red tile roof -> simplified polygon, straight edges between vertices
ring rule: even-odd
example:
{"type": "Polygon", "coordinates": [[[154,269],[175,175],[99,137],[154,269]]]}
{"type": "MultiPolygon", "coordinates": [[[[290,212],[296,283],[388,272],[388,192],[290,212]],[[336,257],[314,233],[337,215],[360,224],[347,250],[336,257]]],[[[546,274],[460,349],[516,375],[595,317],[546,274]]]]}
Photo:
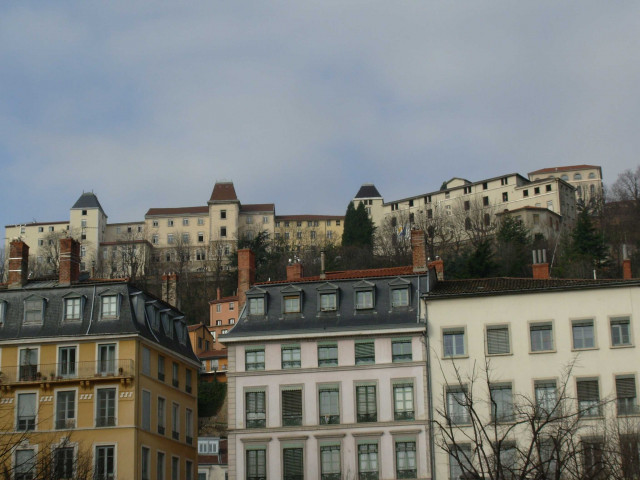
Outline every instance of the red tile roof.
{"type": "Polygon", "coordinates": [[[210,198],[209,202],[220,201],[231,201],[238,200],[234,187],[233,182],[216,182],[210,198]]]}
{"type": "Polygon", "coordinates": [[[268,203],[266,204],[242,204],[240,208],[240,212],[275,212],[275,205],[272,203],[268,203]]]}
{"type": "Polygon", "coordinates": [[[600,169],[600,166],[582,164],[582,165],[565,166],[555,167],[551,167],[545,168],[530,172],[529,175],[560,172],[595,168],[600,169]]]}
{"type": "Polygon", "coordinates": [[[210,301],[209,303],[211,304],[224,303],[235,301],[238,301],[239,297],[237,296],[231,296],[229,297],[224,297],[220,299],[210,301]]]}
{"type": "Polygon", "coordinates": [[[54,221],[52,222],[37,222],[21,224],[10,225],[6,225],[5,228],[10,228],[14,227],[27,226],[25,227],[34,226],[54,225],[63,224],[69,224],[69,221],[54,221]]]}
{"type": "Polygon", "coordinates": [[[187,207],[165,208],[150,208],[147,212],[145,216],[164,215],[194,214],[205,214],[209,212],[209,206],[196,206],[194,207],[187,207]]]}
{"type": "Polygon", "coordinates": [[[256,283],[257,285],[262,284],[296,283],[327,280],[325,281],[345,279],[366,278],[379,277],[394,276],[409,275],[414,273],[412,266],[403,266],[401,267],[394,267],[344,271],[330,272],[326,272],[326,278],[322,279],[318,276],[304,277],[301,279],[293,281],[287,280],[282,280],[256,283]]]}
{"type": "Polygon", "coordinates": [[[275,217],[275,221],[307,221],[312,220],[310,221],[317,220],[342,220],[346,217],[343,216],[329,215],[279,215],[275,217]]]}

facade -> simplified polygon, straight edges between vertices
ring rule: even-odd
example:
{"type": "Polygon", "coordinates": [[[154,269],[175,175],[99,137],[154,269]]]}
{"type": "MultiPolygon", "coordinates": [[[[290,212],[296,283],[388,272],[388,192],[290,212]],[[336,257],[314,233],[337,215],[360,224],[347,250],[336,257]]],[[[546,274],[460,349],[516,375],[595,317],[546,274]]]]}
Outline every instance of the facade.
{"type": "Polygon", "coordinates": [[[198,480],[227,480],[228,476],[227,469],[227,440],[219,437],[200,437],[198,440],[198,480]]]}
{"type": "Polygon", "coordinates": [[[28,246],[22,241],[11,242],[9,282],[0,286],[0,443],[14,447],[3,450],[0,461],[11,473],[11,478],[28,479],[38,474],[60,479],[84,475],[107,479],[124,478],[138,479],[167,478],[194,479],[197,466],[197,376],[200,364],[192,351],[184,317],[179,311],[122,280],[92,280],[79,278],[80,245],[71,238],[61,240],[60,277],[46,280],[28,279],[28,246]]]}
{"type": "Polygon", "coordinates": [[[566,166],[545,168],[528,173],[529,180],[533,181],[537,181],[547,177],[559,178],[575,187],[576,200],[584,200],[595,199],[599,201],[602,199],[603,191],[603,186],[602,167],[593,165],[575,165],[571,166],[566,166]]]}
{"type": "Polygon", "coordinates": [[[289,246],[292,251],[299,250],[304,247],[315,246],[322,246],[328,244],[340,244],[341,242],[344,225],[344,216],[310,215],[290,215],[286,216],[276,216],[274,236],[275,240],[289,246]]]}
{"type": "Polygon", "coordinates": [[[288,267],[288,281],[257,284],[246,292],[247,303],[235,328],[224,337],[229,353],[228,393],[229,411],[229,478],[430,478],[427,400],[427,376],[424,344],[425,322],[424,310],[420,308],[420,297],[435,276],[434,269],[428,273],[423,238],[422,253],[414,257],[414,266],[346,272],[325,273],[323,277],[303,277],[296,265],[288,267]]]}
{"type": "Polygon", "coordinates": [[[227,361],[227,352],[223,345],[216,341],[211,328],[203,324],[197,324],[188,327],[191,343],[194,347],[194,351],[201,363],[200,376],[200,380],[204,382],[211,382],[215,380],[222,382],[226,382],[227,361]]]}

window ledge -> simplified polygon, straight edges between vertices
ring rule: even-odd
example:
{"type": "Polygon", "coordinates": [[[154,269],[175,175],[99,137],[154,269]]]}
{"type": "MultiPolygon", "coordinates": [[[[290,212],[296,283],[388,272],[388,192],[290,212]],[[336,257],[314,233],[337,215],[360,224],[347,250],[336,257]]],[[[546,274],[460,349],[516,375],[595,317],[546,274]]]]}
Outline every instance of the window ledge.
{"type": "Polygon", "coordinates": [[[533,354],[535,355],[538,354],[558,353],[556,349],[551,349],[553,350],[549,350],[531,351],[528,353],[533,354]]]}
{"type": "Polygon", "coordinates": [[[444,354],[441,358],[445,360],[446,360],[465,359],[470,357],[469,356],[468,354],[463,354],[465,355],[458,355],[444,356],[444,354]]]}
{"type": "Polygon", "coordinates": [[[572,348],[571,351],[584,351],[599,350],[599,348],[597,347],[586,347],[584,348],[572,348]]]}
{"type": "Polygon", "coordinates": [[[490,357],[498,357],[513,356],[513,352],[509,352],[507,353],[498,353],[492,354],[486,353],[485,356],[490,357]]]}
{"type": "Polygon", "coordinates": [[[628,348],[632,348],[635,346],[632,344],[626,344],[622,345],[611,345],[610,349],[619,349],[628,348]]]}

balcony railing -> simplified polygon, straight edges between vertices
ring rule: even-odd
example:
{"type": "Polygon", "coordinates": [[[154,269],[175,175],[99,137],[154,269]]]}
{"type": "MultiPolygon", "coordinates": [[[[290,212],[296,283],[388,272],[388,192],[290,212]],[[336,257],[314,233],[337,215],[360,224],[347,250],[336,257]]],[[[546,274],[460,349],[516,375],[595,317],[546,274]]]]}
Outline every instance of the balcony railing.
{"type": "Polygon", "coordinates": [[[175,440],[179,440],[179,432],[177,431],[172,431],[172,438],[175,440]]]}
{"type": "Polygon", "coordinates": [[[163,426],[158,426],[157,429],[159,434],[164,435],[165,433],[165,427],[163,426]]]}
{"type": "Polygon", "coordinates": [[[100,417],[96,418],[96,427],[102,427],[115,426],[116,424],[116,418],[112,416],[106,416],[104,417],[100,417]]]}
{"type": "Polygon", "coordinates": [[[319,423],[322,425],[329,424],[339,424],[340,422],[340,416],[338,415],[320,415],[319,419],[319,423]]]}
{"type": "Polygon", "coordinates": [[[109,361],[101,361],[65,362],[35,365],[3,366],[0,376],[0,385],[30,382],[59,382],[92,379],[99,377],[134,377],[134,361],[129,358],[109,361]]]}
{"type": "Polygon", "coordinates": [[[186,440],[185,440],[187,444],[191,445],[193,442],[193,438],[194,437],[186,435],[186,440]]]}
{"type": "Polygon", "coordinates": [[[27,431],[35,429],[35,416],[19,416],[17,423],[17,431],[27,431]]]}
{"type": "Polygon", "coordinates": [[[73,429],[76,427],[76,423],[75,419],[60,419],[55,421],[55,428],[58,429],[73,429]]]}
{"type": "Polygon", "coordinates": [[[414,412],[412,409],[411,411],[407,410],[408,411],[396,411],[394,414],[394,418],[396,421],[413,420],[414,420],[414,412]]]}

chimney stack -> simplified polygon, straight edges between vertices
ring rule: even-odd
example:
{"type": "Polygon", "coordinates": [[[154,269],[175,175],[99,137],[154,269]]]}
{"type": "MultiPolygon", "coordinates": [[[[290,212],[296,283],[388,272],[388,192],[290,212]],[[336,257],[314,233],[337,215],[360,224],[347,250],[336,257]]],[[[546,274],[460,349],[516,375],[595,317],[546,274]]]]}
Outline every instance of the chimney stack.
{"type": "Polygon", "coordinates": [[[62,238],[60,241],[59,276],[59,283],[62,285],[70,285],[70,284],[78,281],[80,270],[80,243],[72,238],[62,238]]]}
{"type": "Polygon", "coordinates": [[[437,280],[441,281],[444,280],[444,262],[440,257],[436,257],[436,260],[429,262],[428,266],[431,268],[435,269],[437,278],[437,280]]]}
{"type": "Polygon", "coordinates": [[[326,279],[325,266],[325,251],[323,250],[321,251],[320,260],[320,278],[322,279],[326,279]]]}
{"type": "Polygon", "coordinates": [[[623,271],[623,279],[628,280],[632,279],[631,261],[628,257],[626,244],[623,244],[623,265],[622,263],[623,271]]]}
{"type": "Polygon", "coordinates": [[[238,287],[239,309],[243,307],[246,301],[246,291],[250,289],[255,282],[255,273],[256,269],[255,264],[255,254],[249,249],[240,249],[238,252],[238,287]]]}
{"type": "Polygon", "coordinates": [[[303,279],[303,267],[301,263],[295,263],[291,265],[288,265],[286,270],[287,276],[287,281],[297,281],[303,279]]]}
{"type": "Polygon", "coordinates": [[[177,287],[178,275],[175,273],[170,273],[162,275],[162,300],[172,306],[179,308],[177,304],[177,287]]]}
{"type": "Polygon", "coordinates": [[[532,250],[533,261],[532,270],[534,279],[550,279],[549,265],[546,261],[546,249],[541,250],[532,250]]]}
{"type": "Polygon", "coordinates": [[[9,259],[8,266],[9,270],[8,275],[8,288],[22,288],[27,283],[28,277],[28,268],[29,246],[21,240],[15,240],[10,243],[9,259]]]}
{"type": "Polygon", "coordinates": [[[221,298],[221,291],[220,287],[217,287],[216,290],[216,300],[220,300],[221,298]]]}
{"type": "Polygon", "coordinates": [[[423,273],[427,271],[428,264],[427,263],[426,246],[425,233],[421,230],[411,230],[411,242],[413,262],[413,273],[423,273]]]}

